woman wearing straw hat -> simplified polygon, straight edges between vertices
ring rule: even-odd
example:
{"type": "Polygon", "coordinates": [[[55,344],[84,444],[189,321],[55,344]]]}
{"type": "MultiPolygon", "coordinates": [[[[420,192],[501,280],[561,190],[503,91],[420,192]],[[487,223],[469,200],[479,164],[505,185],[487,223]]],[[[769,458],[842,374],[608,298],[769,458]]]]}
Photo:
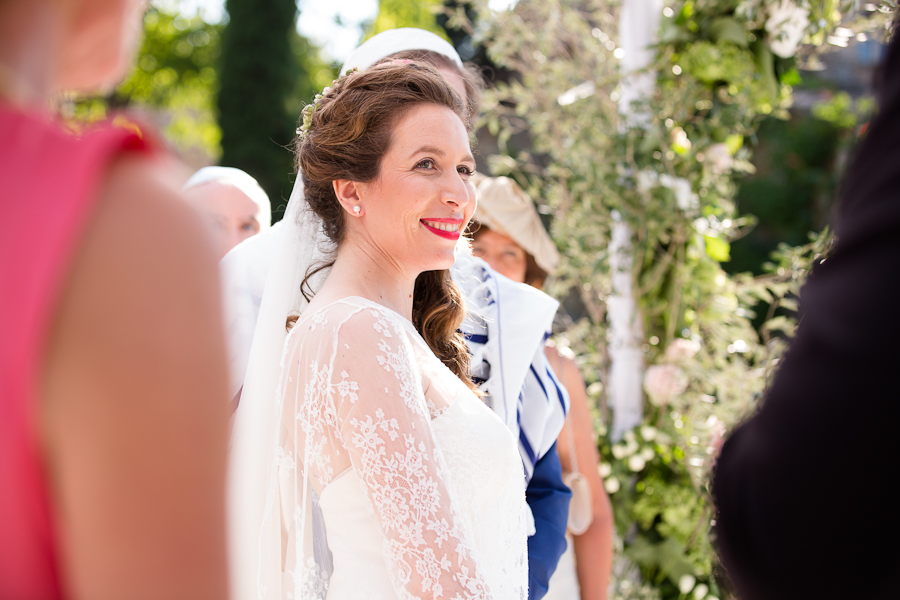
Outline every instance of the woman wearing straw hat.
{"type": "MultiPolygon", "coordinates": [[[[548,343],[545,351],[552,368],[570,393],[571,407],[558,441],[558,446],[567,484],[571,487],[574,495],[570,505],[568,535],[570,542],[551,580],[547,598],[563,600],[606,598],[612,559],[613,523],[611,505],[597,471],[598,457],[584,381],[571,351],[548,343]]],[[[483,179],[477,186],[478,206],[475,215],[473,253],[487,262],[498,272],[515,281],[541,288],[547,276],[553,272],[559,261],[557,249],[544,227],[531,199],[513,180],[505,177],[483,179]]]]}

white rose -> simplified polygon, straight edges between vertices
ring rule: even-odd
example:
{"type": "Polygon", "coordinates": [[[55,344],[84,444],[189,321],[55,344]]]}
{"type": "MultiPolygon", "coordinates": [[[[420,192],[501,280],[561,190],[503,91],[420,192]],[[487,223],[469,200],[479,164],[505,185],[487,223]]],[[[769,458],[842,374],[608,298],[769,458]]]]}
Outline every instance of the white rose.
{"type": "Polygon", "coordinates": [[[613,456],[618,460],[620,460],[626,456],[626,448],[624,445],[616,444],[611,449],[613,456]]]}
{"type": "Polygon", "coordinates": [[[709,589],[707,585],[701,583],[694,588],[693,595],[696,600],[703,600],[707,596],[709,589]]]}
{"type": "Polygon", "coordinates": [[[712,172],[719,174],[725,173],[730,170],[733,164],[734,160],[725,143],[718,143],[710,146],[706,152],[706,158],[712,172]]]}
{"type": "Polygon", "coordinates": [[[648,395],[652,404],[656,406],[664,406],[677,396],[686,390],[688,383],[687,377],[679,367],[669,364],[655,365],[648,368],[644,377],[644,388],[648,395]]]}
{"type": "Polygon", "coordinates": [[[645,425],[641,427],[640,431],[642,438],[646,441],[653,441],[656,437],[658,432],[656,428],[652,426],[645,425]]]}
{"type": "Polygon", "coordinates": [[[638,472],[644,469],[646,462],[644,458],[640,455],[634,455],[629,459],[628,464],[629,468],[634,472],[638,472]]]}
{"type": "Polygon", "coordinates": [[[769,7],[769,16],[765,24],[765,29],[769,35],[769,45],[773,53],[783,58],[790,58],[795,54],[809,26],[809,9],[798,5],[791,0],[781,0],[769,7]]]}
{"type": "Polygon", "coordinates": [[[613,494],[620,490],[620,483],[616,477],[611,477],[605,481],[604,487],[608,494],[613,494]]]}
{"type": "Polygon", "coordinates": [[[676,204],[680,210],[685,211],[699,207],[699,196],[692,191],[691,183],[685,179],[671,176],[667,174],[663,174],[659,176],[659,181],[661,185],[672,190],[676,198],[676,204]]]}
{"type": "Polygon", "coordinates": [[[606,463],[600,463],[598,466],[598,472],[601,478],[605,478],[609,476],[612,472],[612,468],[610,464],[606,463]]]}
{"type": "Polygon", "coordinates": [[[700,343],[693,340],[682,338],[678,338],[671,342],[665,350],[665,354],[668,359],[674,361],[689,359],[696,355],[700,349],[700,343]]]}
{"type": "Polygon", "coordinates": [[[655,456],[654,452],[650,447],[645,447],[641,452],[641,456],[648,462],[652,460],[655,456]]]}
{"type": "Polygon", "coordinates": [[[683,594],[687,594],[694,588],[696,581],[695,577],[691,575],[683,575],[679,580],[678,585],[679,591],[683,594]]]}

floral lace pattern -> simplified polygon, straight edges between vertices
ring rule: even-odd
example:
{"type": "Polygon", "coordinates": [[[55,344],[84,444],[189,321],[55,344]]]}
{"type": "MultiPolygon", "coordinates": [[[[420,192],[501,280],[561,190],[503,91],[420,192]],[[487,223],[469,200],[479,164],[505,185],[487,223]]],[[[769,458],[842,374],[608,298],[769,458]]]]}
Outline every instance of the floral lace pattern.
{"type": "MultiPolygon", "coordinates": [[[[286,344],[282,382],[282,445],[276,458],[280,473],[292,475],[297,483],[290,497],[300,507],[307,479],[318,495],[341,474],[351,469],[363,486],[367,507],[383,536],[382,551],[395,595],[400,598],[458,599],[519,598],[527,597],[527,571],[524,482],[513,438],[497,419],[501,434],[496,444],[506,481],[497,481],[497,465],[486,470],[483,464],[494,456],[473,456],[473,449],[485,446],[463,438],[459,444],[448,442],[454,436],[444,436],[440,445],[435,434],[436,418],[446,413],[463,393],[475,408],[486,411],[463,383],[441,364],[407,322],[394,312],[362,299],[345,299],[303,317],[295,326],[286,344]],[[485,502],[495,513],[484,523],[485,502]],[[477,502],[488,493],[491,499],[477,502]]],[[[293,592],[283,597],[323,598],[327,576],[309,556],[301,532],[304,515],[282,524],[282,531],[295,536],[296,561],[285,560],[284,569],[294,578],[293,592]]],[[[482,435],[496,436],[496,429],[482,435]]]]}

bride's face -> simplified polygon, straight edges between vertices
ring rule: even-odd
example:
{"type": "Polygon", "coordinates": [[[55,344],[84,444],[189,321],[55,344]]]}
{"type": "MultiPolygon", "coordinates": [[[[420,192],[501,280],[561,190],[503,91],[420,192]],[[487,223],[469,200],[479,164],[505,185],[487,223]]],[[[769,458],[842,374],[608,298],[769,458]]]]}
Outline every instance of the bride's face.
{"type": "Polygon", "coordinates": [[[465,124],[454,112],[444,106],[424,104],[414,108],[394,127],[390,147],[382,159],[378,177],[373,181],[359,185],[361,217],[350,216],[349,235],[362,235],[389,261],[404,272],[415,275],[424,271],[450,268],[454,261],[454,248],[475,210],[475,190],[469,179],[475,168],[465,124]]]}

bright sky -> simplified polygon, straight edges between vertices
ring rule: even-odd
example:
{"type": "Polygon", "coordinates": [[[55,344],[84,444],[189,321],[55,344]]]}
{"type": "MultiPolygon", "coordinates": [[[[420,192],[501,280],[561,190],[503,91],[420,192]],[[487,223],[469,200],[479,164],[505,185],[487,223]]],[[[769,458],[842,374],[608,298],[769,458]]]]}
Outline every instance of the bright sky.
{"type": "MultiPolygon", "coordinates": [[[[375,18],[378,8],[378,0],[299,0],[300,16],[297,27],[299,32],[322,48],[327,59],[343,62],[359,42],[363,23],[375,18]]],[[[176,10],[186,15],[192,15],[198,12],[209,22],[217,22],[222,19],[224,11],[224,0],[154,0],[154,4],[172,10],[176,10]]]]}

